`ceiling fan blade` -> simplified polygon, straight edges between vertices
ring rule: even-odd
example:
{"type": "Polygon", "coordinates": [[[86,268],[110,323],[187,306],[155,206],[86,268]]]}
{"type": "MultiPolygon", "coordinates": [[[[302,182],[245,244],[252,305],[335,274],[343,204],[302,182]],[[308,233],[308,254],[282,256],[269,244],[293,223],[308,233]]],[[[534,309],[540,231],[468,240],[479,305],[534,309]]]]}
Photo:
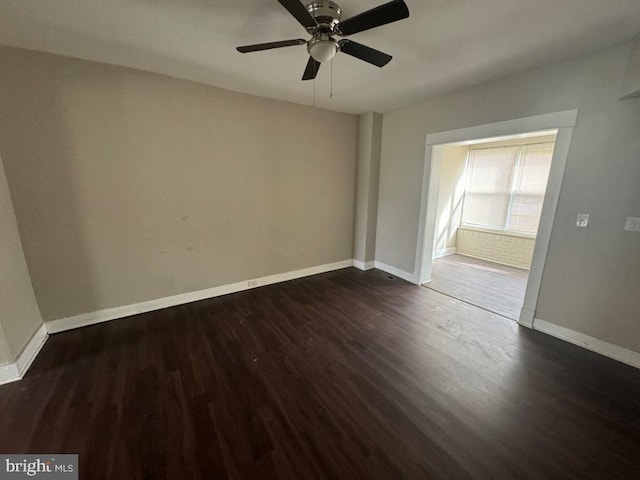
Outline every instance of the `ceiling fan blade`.
{"type": "Polygon", "coordinates": [[[338,24],[337,28],[343,36],[351,35],[360,32],[380,26],[404,19],[409,17],[409,11],[407,6],[403,0],[393,0],[385,4],[379,6],[343,21],[338,24]]]}
{"type": "Polygon", "coordinates": [[[316,78],[319,69],[321,64],[322,63],[318,62],[310,56],[305,70],[303,75],[302,80],[311,80],[316,78]]]}
{"type": "Polygon", "coordinates": [[[359,59],[379,67],[383,67],[391,61],[392,56],[377,50],[358,43],[346,39],[339,42],[340,50],[345,53],[359,59]]]}
{"type": "Polygon", "coordinates": [[[302,45],[307,43],[307,41],[302,39],[295,39],[293,40],[289,40],[274,42],[258,44],[236,47],[237,51],[241,53],[246,53],[265,50],[278,48],[291,46],[302,45]]]}
{"type": "Polygon", "coordinates": [[[290,14],[296,18],[296,19],[303,27],[307,28],[318,27],[316,20],[311,15],[303,4],[298,0],[278,0],[278,2],[288,10],[290,14]]]}

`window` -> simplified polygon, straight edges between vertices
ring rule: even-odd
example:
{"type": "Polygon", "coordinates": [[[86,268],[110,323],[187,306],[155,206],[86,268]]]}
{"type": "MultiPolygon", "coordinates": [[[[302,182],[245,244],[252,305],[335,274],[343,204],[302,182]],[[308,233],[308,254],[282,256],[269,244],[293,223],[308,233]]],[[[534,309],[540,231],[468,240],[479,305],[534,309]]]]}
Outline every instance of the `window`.
{"type": "Polygon", "coordinates": [[[469,153],[467,169],[467,180],[462,213],[462,223],[466,225],[535,235],[538,227],[554,146],[553,142],[541,144],[471,149],[469,153]]]}

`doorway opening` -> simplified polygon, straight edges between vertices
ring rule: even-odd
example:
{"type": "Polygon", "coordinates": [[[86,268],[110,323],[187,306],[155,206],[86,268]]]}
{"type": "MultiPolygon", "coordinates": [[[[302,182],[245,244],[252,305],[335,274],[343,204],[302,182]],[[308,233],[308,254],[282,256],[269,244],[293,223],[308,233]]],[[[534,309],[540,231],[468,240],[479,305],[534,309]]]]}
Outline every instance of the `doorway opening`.
{"type": "Polygon", "coordinates": [[[434,256],[442,258],[443,270],[454,267],[463,269],[452,275],[462,287],[474,292],[477,297],[464,300],[495,311],[495,305],[483,305],[478,300],[496,299],[496,292],[509,289],[505,285],[515,288],[520,276],[519,299],[515,307],[504,308],[497,313],[517,320],[523,326],[532,327],[561,185],[577,115],[576,109],[437,133],[427,135],[420,219],[416,259],[416,283],[437,289],[438,263],[434,263],[434,256]],[[494,243],[512,244],[518,254],[504,252],[488,259],[476,259],[471,256],[458,256],[459,245],[465,242],[464,248],[482,248],[486,252],[493,236],[494,243]],[[474,281],[469,270],[485,276],[494,275],[495,285],[484,285],[485,290],[473,288],[474,281]],[[542,192],[529,188],[540,183],[540,164],[548,162],[546,189],[542,192]],[[488,190],[489,184],[504,186],[497,191],[488,190]],[[498,274],[507,274],[502,285],[496,279],[498,274]],[[491,164],[503,165],[488,174],[491,164]],[[509,280],[508,273],[515,275],[509,280]]]}
{"type": "Polygon", "coordinates": [[[432,279],[424,285],[429,288],[514,320],[518,320],[523,303],[557,132],[553,130],[444,145],[437,187],[436,226],[432,254],[432,279]]]}

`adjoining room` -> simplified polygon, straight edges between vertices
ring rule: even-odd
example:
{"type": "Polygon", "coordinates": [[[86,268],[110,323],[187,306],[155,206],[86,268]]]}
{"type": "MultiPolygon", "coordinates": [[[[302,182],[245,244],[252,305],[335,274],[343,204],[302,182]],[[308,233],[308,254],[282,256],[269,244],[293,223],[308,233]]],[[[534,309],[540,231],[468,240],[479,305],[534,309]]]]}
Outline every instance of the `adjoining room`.
{"type": "Polygon", "coordinates": [[[433,253],[432,278],[424,286],[518,321],[523,302],[548,180],[556,137],[555,132],[534,132],[498,139],[484,139],[444,147],[436,207],[437,214],[433,253]]]}

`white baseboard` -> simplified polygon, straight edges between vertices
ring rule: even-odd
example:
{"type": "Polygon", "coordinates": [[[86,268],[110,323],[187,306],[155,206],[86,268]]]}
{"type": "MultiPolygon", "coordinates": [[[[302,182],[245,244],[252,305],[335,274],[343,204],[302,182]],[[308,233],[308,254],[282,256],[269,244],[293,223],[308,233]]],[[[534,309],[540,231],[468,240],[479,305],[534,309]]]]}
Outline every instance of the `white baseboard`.
{"type": "Polygon", "coordinates": [[[376,261],[375,264],[375,268],[400,278],[414,284],[418,285],[418,280],[416,275],[412,273],[407,272],[398,268],[376,261]]]}
{"type": "Polygon", "coordinates": [[[533,328],[535,312],[531,309],[523,306],[521,310],[520,316],[517,322],[522,326],[532,329],[533,328]]]}
{"type": "Polygon", "coordinates": [[[48,338],[47,329],[43,323],[33,335],[15,362],[0,366],[0,385],[22,379],[35,358],[48,338]]]}
{"type": "Polygon", "coordinates": [[[353,266],[354,262],[351,258],[343,261],[257,278],[211,288],[133,304],[96,311],[50,321],[46,323],[47,332],[51,334],[139,314],[174,306],[242,291],[254,288],[327,272],[353,266]]]}
{"type": "Polygon", "coordinates": [[[560,339],[587,349],[618,361],[640,369],[640,353],[607,342],[555,324],[547,321],[536,318],[533,323],[533,329],[550,335],[560,339]]]}
{"type": "Polygon", "coordinates": [[[15,363],[10,363],[6,364],[0,365],[0,385],[12,382],[20,379],[18,372],[17,367],[15,363]]]}
{"type": "MultiPolygon", "coordinates": [[[[14,363],[0,365],[0,385],[18,380],[22,378],[48,338],[48,333],[55,333],[168,307],[251,289],[258,287],[318,274],[353,266],[362,270],[376,268],[417,285],[417,279],[415,275],[380,262],[369,262],[365,263],[350,259],[342,261],[254,279],[236,283],[135,304],[98,311],[55,320],[42,325],[34,334],[14,363]]],[[[537,318],[533,322],[533,329],[577,345],[634,367],[640,368],[640,353],[609,343],[537,318]]]]}
{"type": "Polygon", "coordinates": [[[438,250],[434,252],[432,258],[434,259],[439,258],[457,253],[457,248],[455,247],[450,247],[444,249],[438,250]]]}
{"type": "Polygon", "coordinates": [[[375,263],[374,261],[364,262],[357,260],[353,259],[353,266],[363,271],[365,271],[376,268],[375,267],[375,263]]]}

